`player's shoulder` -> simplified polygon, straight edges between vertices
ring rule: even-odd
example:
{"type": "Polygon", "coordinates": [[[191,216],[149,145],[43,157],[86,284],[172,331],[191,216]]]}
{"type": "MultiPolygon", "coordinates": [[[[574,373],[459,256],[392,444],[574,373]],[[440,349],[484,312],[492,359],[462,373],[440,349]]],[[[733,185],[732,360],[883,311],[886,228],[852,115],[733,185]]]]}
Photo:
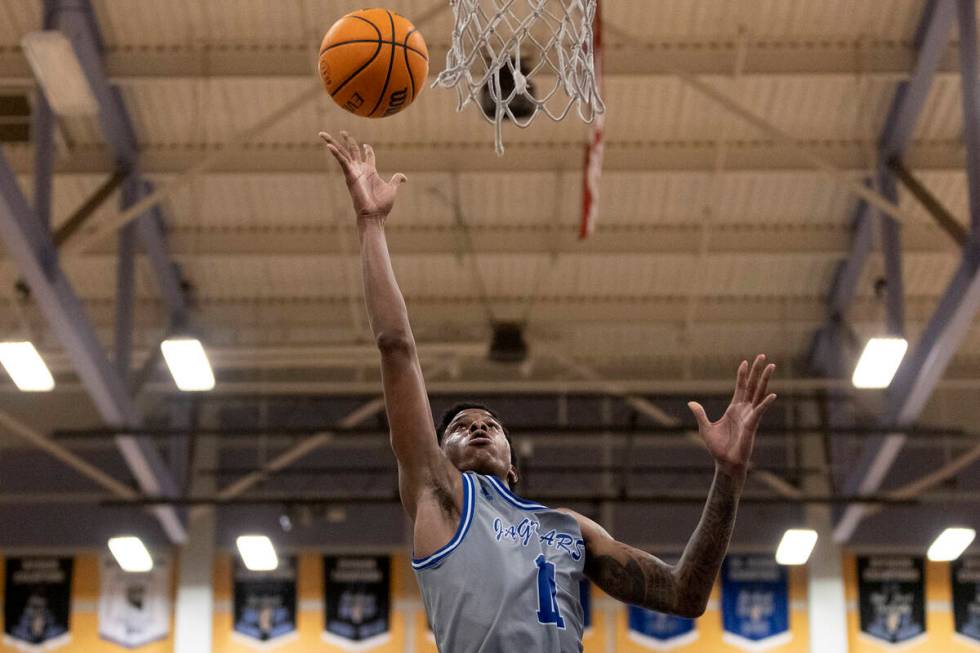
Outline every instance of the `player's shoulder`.
{"type": "Polygon", "coordinates": [[[566,507],[556,507],[556,511],[567,515],[573,518],[578,524],[582,533],[583,537],[587,541],[593,537],[612,537],[600,524],[576,511],[566,507]]]}

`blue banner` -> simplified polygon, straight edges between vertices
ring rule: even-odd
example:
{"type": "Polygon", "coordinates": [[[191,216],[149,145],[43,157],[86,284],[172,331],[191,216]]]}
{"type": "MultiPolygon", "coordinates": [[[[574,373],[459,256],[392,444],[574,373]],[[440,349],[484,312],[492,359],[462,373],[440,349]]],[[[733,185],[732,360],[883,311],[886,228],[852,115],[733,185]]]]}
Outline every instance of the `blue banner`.
{"type": "Polygon", "coordinates": [[[696,640],[698,636],[694,620],[649,610],[635,606],[628,606],[628,620],[629,638],[633,641],[648,648],[656,650],[667,650],[688,644],[696,640]]]}
{"type": "Polygon", "coordinates": [[[583,611],[583,629],[587,630],[592,627],[592,611],[591,588],[591,582],[587,579],[583,578],[580,582],[580,601],[583,611]]]}
{"type": "Polygon", "coordinates": [[[748,555],[734,555],[726,558],[722,570],[722,617],[724,632],[723,637],[726,642],[746,650],[762,650],[790,641],[788,581],[786,568],[777,564],[772,556],[748,555]]]}

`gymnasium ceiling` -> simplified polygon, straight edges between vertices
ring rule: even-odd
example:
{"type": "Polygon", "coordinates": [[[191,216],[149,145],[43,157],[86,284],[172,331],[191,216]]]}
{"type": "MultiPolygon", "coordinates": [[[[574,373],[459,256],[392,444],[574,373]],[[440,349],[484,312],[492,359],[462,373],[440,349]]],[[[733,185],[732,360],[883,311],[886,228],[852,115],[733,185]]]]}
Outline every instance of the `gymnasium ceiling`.
{"type": "MultiPolygon", "coordinates": [[[[816,331],[828,318],[825,303],[835,270],[848,253],[856,200],[847,189],[661,68],[660,63],[696,74],[858,181],[876,169],[876,144],[897,86],[915,65],[913,40],[923,3],[915,0],[656,0],[604,2],[606,65],[606,158],[596,234],[578,241],[586,126],[576,119],[505,131],[506,156],[493,154],[493,129],[471,108],[457,114],[453,91],[429,88],[407,112],[379,121],[352,118],[319,92],[225,160],[192,178],[165,202],[167,240],[192,298],[192,320],[210,349],[222,395],[369,395],[378,390],[376,363],[364,315],[352,219],[344,185],[315,135],[346,130],[375,147],[383,174],[408,174],[387,232],[432,389],[440,393],[605,391],[610,385],[663,394],[725,391],[740,359],[763,351],[779,364],[785,389],[819,389],[805,363],[816,331]],[[526,321],[531,360],[515,368],[486,362],[489,319],[526,321]]],[[[317,83],[313,61],[322,33],[337,17],[364,4],[359,0],[95,1],[109,76],[120,90],[138,137],[142,171],[158,188],[185,178],[181,174],[317,83]]],[[[907,151],[906,162],[963,226],[969,223],[955,29],[907,151]]],[[[16,302],[60,382],[43,412],[0,380],[0,404],[44,430],[97,424],[68,360],[31,301],[16,300],[17,270],[0,252],[0,329],[20,329],[16,302]]],[[[907,336],[915,343],[957,265],[960,249],[902,188],[899,203],[911,214],[902,227],[907,336]]],[[[52,226],[60,226],[112,173],[112,158],[96,121],[72,118],[58,124],[52,226]]],[[[106,347],[113,337],[116,249],[111,238],[63,255],[63,264],[106,347]]],[[[972,396],[980,384],[980,328],[975,320],[926,414],[934,421],[974,428],[972,396]]],[[[0,92],[26,91],[35,85],[18,42],[41,24],[40,1],[0,4],[0,92]]],[[[135,361],[140,364],[163,335],[165,309],[147,263],[138,265],[135,361]]],[[[882,328],[886,311],[874,283],[885,274],[877,242],[847,317],[858,341],[882,328]]],[[[452,14],[441,0],[399,0],[390,6],[418,22],[432,53],[432,74],[443,68],[452,14]]],[[[28,198],[31,192],[32,146],[10,144],[3,149],[28,198]]],[[[162,370],[145,387],[151,403],[176,392],[162,370]]],[[[95,226],[118,212],[115,196],[90,218],[95,226]]]]}

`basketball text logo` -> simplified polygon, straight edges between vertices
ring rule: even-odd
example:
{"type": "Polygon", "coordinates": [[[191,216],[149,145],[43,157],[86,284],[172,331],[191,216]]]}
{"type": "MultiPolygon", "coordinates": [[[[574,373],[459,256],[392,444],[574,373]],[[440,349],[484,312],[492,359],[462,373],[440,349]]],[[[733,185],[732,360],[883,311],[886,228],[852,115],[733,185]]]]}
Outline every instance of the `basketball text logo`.
{"type": "Polygon", "coordinates": [[[393,92],[391,95],[388,107],[383,116],[389,116],[400,111],[406,103],[408,90],[407,88],[393,92]]]}
{"type": "Polygon", "coordinates": [[[364,100],[359,94],[355,92],[347,101],[344,106],[345,109],[355,114],[359,108],[364,104],[364,100]]]}

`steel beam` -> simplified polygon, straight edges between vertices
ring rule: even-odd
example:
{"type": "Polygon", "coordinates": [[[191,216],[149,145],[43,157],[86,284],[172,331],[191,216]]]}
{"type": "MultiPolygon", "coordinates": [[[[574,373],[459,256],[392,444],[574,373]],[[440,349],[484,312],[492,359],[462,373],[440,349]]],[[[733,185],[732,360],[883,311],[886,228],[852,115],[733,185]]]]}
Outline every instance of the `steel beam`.
{"type": "Polygon", "coordinates": [[[53,240],[56,247],[60,247],[75,234],[118,188],[128,174],[124,169],[117,169],[60,225],[53,235],[53,240]]]}
{"type": "Polygon", "coordinates": [[[901,155],[911,140],[918,118],[927,99],[931,86],[947,48],[956,13],[955,0],[930,0],[924,9],[915,38],[915,45],[918,55],[910,79],[901,83],[897,89],[883,129],[880,148],[884,161],[901,155]]]}
{"type": "MultiPolygon", "coordinates": [[[[886,286],[885,290],[886,316],[887,330],[890,335],[905,336],[904,301],[904,287],[902,269],[902,243],[901,238],[903,225],[889,216],[879,214],[879,224],[881,236],[881,246],[884,257],[886,286]]],[[[882,166],[878,175],[878,190],[890,201],[898,203],[898,194],[895,180],[890,170],[882,166]]]]}
{"type": "Polygon", "coordinates": [[[129,383],[132,353],[134,301],[135,259],[134,225],[128,225],[119,232],[116,277],[116,316],[113,342],[115,367],[124,384],[128,387],[129,383]]]}
{"type": "Polygon", "coordinates": [[[970,237],[967,231],[930,191],[923,183],[919,181],[911,171],[907,169],[900,159],[893,159],[888,163],[889,167],[906,188],[920,203],[923,207],[932,217],[938,226],[949,235],[958,247],[963,247],[970,237]]]}
{"type": "MultiPolygon", "coordinates": [[[[154,272],[161,296],[168,309],[170,320],[170,326],[182,325],[187,321],[188,303],[178,265],[172,259],[164,231],[164,221],[161,208],[158,204],[144,214],[133,223],[145,254],[154,272]]],[[[154,191],[151,183],[134,177],[123,186],[123,201],[120,208],[124,210],[140,201],[154,191]]]]}
{"type": "Polygon", "coordinates": [[[873,236],[872,207],[862,200],[858,203],[852,223],[853,234],[848,258],[837,267],[827,302],[830,321],[843,319],[844,314],[853,301],[864,266],[873,246],[873,236]]]}
{"type": "MultiPolygon", "coordinates": [[[[139,177],[139,148],[135,132],[118,89],[110,85],[103,61],[103,46],[94,10],[89,0],[46,0],[46,11],[53,13],[55,26],[69,37],[99,105],[99,124],[117,166],[136,178],[139,177]]],[[[158,207],[153,211],[133,216],[156,224],[141,226],[138,230],[139,238],[148,255],[163,296],[172,310],[182,315],[186,308],[178,273],[168,255],[158,207]]],[[[126,204],[127,208],[139,202],[148,191],[144,186],[131,194],[135,198],[126,204]]]]}
{"type": "MultiPolygon", "coordinates": [[[[311,74],[309,46],[304,43],[275,43],[273,47],[246,49],[234,44],[213,42],[201,45],[173,44],[164,49],[109,48],[105,53],[106,69],[113,84],[129,86],[164,80],[223,81],[307,80],[311,74]]],[[[845,42],[838,39],[810,39],[793,36],[748,39],[746,48],[750,53],[746,60],[743,77],[789,76],[794,77],[854,77],[856,61],[867,60],[867,76],[879,79],[905,79],[915,62],[915,50],[897,39],[855,39],[845,42]]],[[[605,54],[606,78],[667,75],[662,64],[698,75],[729,77],[738,46],[737,38],[716,38],[660,39],[643,43],[608,43],[605,54]]],[[[29,66],[20,52],[12,49],[0,52],[0,83],[24,87],[34,83],[29,66]]],[[[444,62],[448,49],[446,42],[429,42],[430,61],[444,62]]],[[[950,53],[941,61],[940,74],[954,75],[959,70],[955,53],[950,53]]]]}
{"type": "Polygon", "coordinates": [[[44,95],[43,91],[39,88],[35,96],[35,103],[33,111],[32,132],[35,153],[33,179],[34,188],[33,197],[33,205],[35,213],[44,225],[50,226],[51,214],[51,197],[54,166],[54,129],[55,123],[52,111],[44,95]]]}
{"type": "MultiPolygon", "coordinates": [[[[391,142],[372,142],[377,152],[384,151],[384,167],[408,174],[454,171],[487,174],[525,172],[553,173],[564,166],[582,147],[577,141],[552,142],[533,141],[509,143],[508,150],[516,153],[513,159],[500,159],[475,135],[472,140],[422,145],[391,142]]],[[[713,142],[691,138],[653,138],[638,133],[632,140],[607,140],[607,160],[604,164],[611,172],[680,173],[707,173],[716,170],[717,149],[713,142]]],[[[239,156],[222,156],[208,160],[206,169],[196,169],[193,175],[222,174],[265,176],[286,174],[322,176],[324,168],[323,151],[314,143],[301,142],[302,135],[278,140],[265,140],[235,148],[239,156]]],[[[726,175],[783,173],[818,174],[794,152],[768,138],[730,141],[726,147],[726,175]]],[[[140,170],[147,175],[179,175],[200,163],[202,157],[229,147],[186,142],[177,144],[163,143],[145,143],[141,149],[140,170]]],[[[859,139],[834,140],[800,139],[800,143],[810,151],[856,180],[866,179],[869,172],[867,153],[877,143],[859,139]]],[[[961,140],[955,139],[919,141],[908,147],[904,160],[914,170],[952,173],[962,171],[964,161],[961,140]]],[[[110,153],[100,146],[79,146],[55,163],[56,175],[110,174],[115,165],[110,153]]],[[[33,173],[30,147],[10,147],[10,163],[17,173],[27,175],[33,173]]]]}
{"type": "MultiPolygon", "coordinates": [[[[54,169],[54,136],[56,124],[54,115],[43,90],[39,85],[36,90],[31,126],[35,157],[33,175],[33,205],[35,213],[44,225],[49,228],[51,219],[51,198],[54,169]]],[[[52,22],[53,16],[45,10],[42,20],[42,25],[45,30],[53,28],[52,22]]],[[[30,84],[35,82],[28,69],[30,84]]]]}
{"type": "Polygon", "coordinates": [[[970,222],[973,242],[980,240],[980,76],[978,72],[978,52],[976,28],[976,7],[974,2],[959,0],[958,5],[960,45],[961,83],[964,140],[966,147],[966,166],[969,194],[970,222]]]}
{"type": "MultiPolygon", "coordinates": [[[[92,400],[104,420],[112,426],[140,425],[143,416],[130,398],[125,386],[106,356],[76,294],[58,264],[56,251],[46,230],[31,210],[3,156],[0,151],[0,237],[6,245],[9,255],[32,290],[32,295],[51,328],[55,332],[92,400]]],[[[144,492],[172,496],[176,488],[157,450],[151,441],[124,436],[116,439],[122,454],[144,492]]],[[[155,511],[166,533],[175,541],[182,541],[185,534],[181,523],[172,509],[155,511]]]]}
{"type": "MultiPolygon", "coordinates": [[[[909,426],[918,418],[949,363],[969,329],[980,307],[980,245],[977,226],[980,222],[980,127],[976,123],[980,113],[976,36],[976,12],[974,0],[957,0],[961,58],[964,137],[967,153],[967,172],[972,231],[970,240],[964,248],[961,263],[919,341],[901,365],[888,393],[886,407],[880,421],[884,424],[909,426]]],[[[858,465],[848,479],[845,490],[868,494],[877,491],[906,441],[905,433],[897,432],[879,439],[865,447],[858,465]]],[[[867,511],[863,506],[849,506],[835,529],[835,540],[844,541],[850,538],[867,511]]],[[[951,0],[932,7],[934,13],[955,9],[951,0]]]]}
{"type": "MultiPolygon", "coordinates": [[[[918,54],[913,72],[909,80],[900,84],[896,91],[880,138],[879,149],[880,161],[886,161],[902,156],[910,142],[917,119],[925,103],[934,78],[945,53],[956,12],[953,0],[931,0],[925,7],[916,35],[915,43],[918,54]]],[[[849,257],[842,265],[829,295],[830,316],[839,316],[843,314],[853,297],[871,246],[872,217],[871,212],[873,207],[862,201],[857,207],[853,223],[855,227],[854,243],[849,257]]]]}
{"type": "MultiPolygon", "coordinates": [[[[886,408],[881,419],[882,424],[909,426],[917,419],[967,332],[980,306],[980,247],[973,243],[964,250],[963,260],[920,340],[906,357],[898,371],[888,394],[886,408]]],[[[904,433],[896,432],[867,443],[858,463],[847,480],[845,490],[871,494],[878,489],[907,439],[904,433]]],[[[851,507],[846,511],[835,529],[835,539],[843,542],[849,539],[865,514],[863,508],[851,507]]]]}

